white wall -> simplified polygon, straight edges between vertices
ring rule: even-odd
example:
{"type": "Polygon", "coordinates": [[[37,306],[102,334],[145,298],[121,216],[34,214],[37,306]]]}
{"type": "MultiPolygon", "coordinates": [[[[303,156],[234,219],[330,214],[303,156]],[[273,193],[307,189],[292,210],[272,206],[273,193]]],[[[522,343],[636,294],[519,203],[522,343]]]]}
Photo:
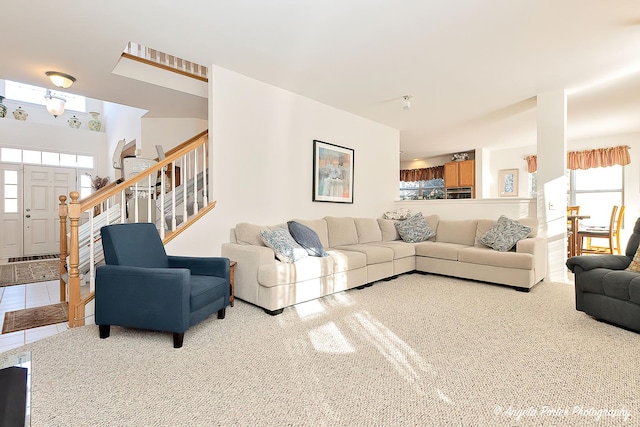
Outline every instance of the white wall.
{"type": "Polygon", "coordinates": [[[189,255],[218,255],[222,244],[229,241],[229,230],[241,221],[262,224],[281,223],[293,218],[313,219],[329,216],[379,217],[385,211],[391,209],[398,196],[399,174],[399,131],[213,65],[210,70],[210,144],[212,199],[218,201],[215,209],[167,245],[168,252],[189,255]],[[312,202],[312,151],[314,139],[354,149],[354,204],[312,202]]]}
{"type": "Polygon", "coordinates": [[[493,150],[489,152],[489,173],[484,175],[489,180],[484,182],[485,188],[489,187],[489,198],[495,198],[499,197],[499,190],[498,179],[500,170],[509,169],[518,169],[518,197],[529,197],[529,186],[528,181],[529,177],[527,169],[527,163],[524,157],[536,153],[536,146],[530,147],[519,147],[510,149],[498,150],[493,150]]]}
{"type": "Polygon", "coordinates": [[[103,127],[107,129],[107,138],[108,142],[107,153],[107,164],[105,165],[112,182],[115,178],[115,170],[112,165],[113,155],[118,141],[125,139],[127,143],[133,140],[140,141],[142,136],[141,125],[141,119],[143,115],[147,113],[147,110],[112,103],[104,102],[104,113],[102,119],[103,127]]]}
{"type": "Polygon", "coordinates": [[[155,158],[158,156],[154,145],[161,145],[165,152],[200,133],[208,128],[208,121],[199,119],[167,118],[143,118],[141,123],[142,129],[142,136],[137,148],[141,148],[141,157],[148,158],[155,158]]]}

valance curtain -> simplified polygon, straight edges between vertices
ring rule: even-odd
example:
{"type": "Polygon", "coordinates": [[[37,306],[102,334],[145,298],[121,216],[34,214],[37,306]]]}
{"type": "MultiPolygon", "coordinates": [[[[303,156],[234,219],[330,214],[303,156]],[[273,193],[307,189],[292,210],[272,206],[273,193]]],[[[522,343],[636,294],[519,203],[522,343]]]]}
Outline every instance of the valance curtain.
{"type": "Polygon", "coordinates": [[[400,170],[400,181],[408,182],[421,181],[429,180],[439,178],[444,178],[444,166],[436,166],[434,167],[425,168],[406,170],[400,170]]]}
{"type": "MultiPolygon", "coordinates": [[[[615,147],[567,152],[567,168],[571,170],[581,169],[583,170],[600,167],[606,167],[616,165],[624,166],[630,164],[629,146],[617,146],[615,147]]],[[[531,155],[525,157],[528,172],[532,173],[537,171],[537,156],[531,155]]]]}

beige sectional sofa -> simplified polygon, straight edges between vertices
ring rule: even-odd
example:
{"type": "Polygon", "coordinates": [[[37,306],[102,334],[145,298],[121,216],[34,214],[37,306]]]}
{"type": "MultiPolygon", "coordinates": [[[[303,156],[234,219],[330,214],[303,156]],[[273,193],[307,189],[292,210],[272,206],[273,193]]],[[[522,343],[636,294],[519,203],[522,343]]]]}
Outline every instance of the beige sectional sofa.
{"type": "Polygon", "coordinates": [[[536,218],[523,218],[518,221],[534,229],[528,237],[518,241],[514,249],[507,252],[499,252],[478,242],[479,238],[495,224],[495,220],[476,219],[459,221],[443,220],[434,215],[424,218],[436,234],[424,242],[410,243],[402,241],[394,224],[396,220],[377,218],[327,217],[315,220],[294,220],[314,230],[329,255],[325,257],[307,257],[290,264],[276,259],[274,251],[263,243],[259,232],[288,225],[261,226],[241,222],[231,231],[230,242],[222,245],[222,255],[236,261],[235,274],[235,297],[263,308],[270,314],[278,314],[285,307],[356,287],[361,288],[381,280],[389,280],[403,273],[414,272],[433,273],[506,285],[527,291],[543,279],[546,273],[546,240],[536,236],[537,222],[536,218]]]}

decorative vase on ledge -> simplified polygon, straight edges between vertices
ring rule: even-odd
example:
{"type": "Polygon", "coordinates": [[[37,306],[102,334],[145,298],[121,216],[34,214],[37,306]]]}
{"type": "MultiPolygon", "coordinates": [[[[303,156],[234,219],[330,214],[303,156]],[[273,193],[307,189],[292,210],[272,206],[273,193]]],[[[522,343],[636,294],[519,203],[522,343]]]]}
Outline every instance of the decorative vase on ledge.
{"type": "Polygon", "coordinates": [[[79,119],[74,115],[71,119],[68,120],[68,123],[71,128],[79,129],[81,125],[81,123],[79,119]]]}
{"type": "Polygon", "coordinates": [[[0,118],[2,118],[6,117],[7,111],[7,107],[1,102],[4,100],[4,96],[0,96],[0,118]]]}
{"type": "Polygon", "coordinates": [[[93,131],[100,132],[101,128],[101,123],[99,119],[99,113],[97,112],[92,112],[88,113],[92,116],[92,120],[89,121],[89,129],[93,131]]]}
{"type": "Polygon", "coordinates": [[[20,107],[17,108],[17,109],[13,111],[13,115],[16,120],[22,121],[26,121],[26,120],[28,117],[28,113],[20,107]]]}

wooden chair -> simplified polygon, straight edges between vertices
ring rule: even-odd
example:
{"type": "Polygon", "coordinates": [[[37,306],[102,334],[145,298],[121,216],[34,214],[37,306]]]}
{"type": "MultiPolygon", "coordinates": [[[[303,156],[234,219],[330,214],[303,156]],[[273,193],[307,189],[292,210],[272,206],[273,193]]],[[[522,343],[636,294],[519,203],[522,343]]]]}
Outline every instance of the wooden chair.
{"type": "Polygon", "coordinates": [[[610,222],[608,228],[600,229],[595,228],[582,230],[578,231],[578,238],[580,255],[585,254],[600,254],[607,253],[612,254],[615,249],[619,255],[621,253],[620,246],[620,229],[623,221],[625,208],[623,205],[619,210],[618,206],[613,206],[610,218],[610,222]],[[593,238],[608,239],[608,246],[595,246],[591,245],[591,239],[593,238]],[[587,239],[586,249],[584,246],[585,239],[587,239]]]}
{"type": "MultiPolygon", "coordinates": [[[[573,232],[572,228],[572,224],[570,220],[567,220],[567,256],[570,257],[571,255],[571,245],[573,240],[572,237],[573,232]]],[[[580,206],[568,206],[567,209],[567,216],[574,215],[579,215],[580,206]]]]}

